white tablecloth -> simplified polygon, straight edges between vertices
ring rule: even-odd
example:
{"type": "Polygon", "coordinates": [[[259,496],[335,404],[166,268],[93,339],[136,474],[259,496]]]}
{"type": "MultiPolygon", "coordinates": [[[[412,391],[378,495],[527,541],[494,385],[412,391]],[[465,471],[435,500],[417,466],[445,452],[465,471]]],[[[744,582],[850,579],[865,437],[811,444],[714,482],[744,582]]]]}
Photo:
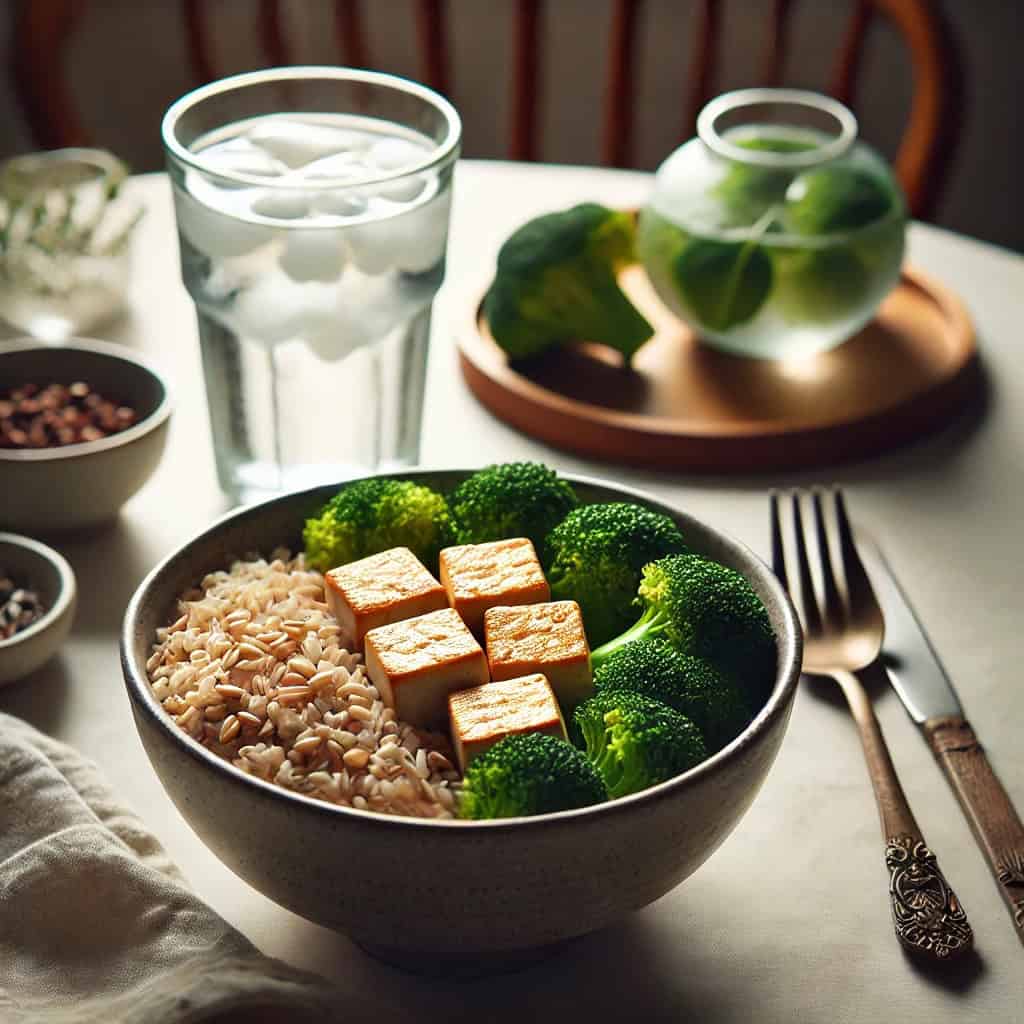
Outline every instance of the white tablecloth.
{"type": "MultiPolygon", "coordinates": [[[[149,208],[136,240],[132,315],[112,335],[160,361],[176,383],[178,402],[165,461],[112,529],[59,545],[75,567],[82,597],[74,630],[62,656],[30,680],[0,692],[0,709],[23,717],[95,759],[208,902],[266,953],[328,976],[349,994],[347,1017],[358,1019],[519,1020],[523,1019],[749,1021],[1012,1021],[1024,1019],[1024,963],[1004,908],[946,782],[893,693],[878,693],[877,708],[915,814],[974,924],[978,956],[946,979],[916,968],[902,955],[891,931],[880,830],[856,734],[841,704],[802,689],[782,752],[762,792],[736,832],[698,873],[658,903],[537,968],[483,982],[455,983],[406,976],[369,958],[345,938],[308,923],[266,900],[224,868],[191,832],[164,793],[136,737],[120,675],[116,637],[127,599],[149,567],[224,509],[214,478],[193,310],[179,279],[169,188],[162,175],[134,179],[149,208]]],[[[1019,686],[1021,532],[1024,521],[1024,384],[1019,317],[1024,289],[1024,258],[926,226],[912,227],[908,259],[959,290],[975,318],[993,395],[986,415],[892,454],[828,473],[846,487],[855,517],[879,536],[957,685],[968,714],[1017,807],[1024,809],[1023,696],[1019,686]]],[[[579,168],[465,162],[458,168],[448,278],[438,301],[430,361],[422,459],[425,465],[456,466],[517,458],[541,458],[562,469],[607,476],[648,490],[767,552],[766,488],[821,479],[796,473],[782,478],[706,478],[605,466],[546,448],[496,422],[469,394],[458,372],[451,327],[490,267],[500,241],[532,214],[589,198],[620,205],[641,203],[651,183],[648,175],[579,168]]]]}

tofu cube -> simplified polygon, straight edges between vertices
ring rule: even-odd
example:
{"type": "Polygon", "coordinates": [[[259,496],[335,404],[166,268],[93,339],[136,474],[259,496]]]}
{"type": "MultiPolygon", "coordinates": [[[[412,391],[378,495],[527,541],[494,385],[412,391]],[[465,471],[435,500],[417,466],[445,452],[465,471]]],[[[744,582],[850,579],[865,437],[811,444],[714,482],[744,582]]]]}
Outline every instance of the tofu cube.
{"type": "Polygon", "coordinates": [[[539,732],[567,739],[566,731],[559,705],[545,676],[538,672],[530,675],[502,681],[496,681],[450,694],[448,700],[451,736],[462,772],[470,761],[510,734],[539,732]]]}
{"type": "Polygon", "coordinates": [[[373,629],[447,607],[446,591],[408,548],[397,547],[330,570],[325,577],[325,590],[328,607],[339,623],[345,635],[345,642],[355,649],[361,648],[366,634],[373,629]]]}
{"type": "Polygon", "coordinates": [[[449,693],[486,683],[489,679],[485,653],[454,609],[443,609],[371,630],[365,637],[365,663],[368,676],[380,693],[385,704],[394,708],[400,720],[429,729],[443,726],[447,716],[447,700],[449,693]]]}
{"type": "Polygon", "coordinates": [[[484,614],[489,607],[526,605],[550,600],[550,590],[531,541],[526,538],[514,538],[487,543],[456,546],[443,549],[440,556],[440,580],[447,592],[449,604],[458,611],[470,629],[478,636],[483,636],[484,614]]]}
{"type": "Polygon", "coordinates": [[[567,712],[591,695],[593,688],[589,650],[579,606],[573,601],[559,601],[516,607],[494,607],[485,612],[485,638],[490,673],[493,680],[506,680],[534,673],[541,673],[546,676],[563,710],[567,712]]]}

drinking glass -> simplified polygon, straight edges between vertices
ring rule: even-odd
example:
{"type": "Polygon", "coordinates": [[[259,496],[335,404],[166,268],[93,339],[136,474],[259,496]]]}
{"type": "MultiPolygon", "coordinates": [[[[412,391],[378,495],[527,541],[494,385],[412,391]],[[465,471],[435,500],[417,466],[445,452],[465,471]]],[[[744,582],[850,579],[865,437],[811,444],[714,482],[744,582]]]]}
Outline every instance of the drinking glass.
{"type": "Polygon", "coordinates": [[[73,148],[19,155],[0,166],[0,312],[7,322],[45,342],[60,343],[77,332],[92,330],[116,318],[126,305],[129,274],[131,233],[142,212],[140,205],[120,192],[128,168],[109,152],[93,149],[73,148]]]}
{"type": "Polygon", "coordinates": [[[174,197],[183,280],[196,306],[211,429],[220,484],[228,495],[243,502],[291,489],[417,462],[432,301],[443,278],[453,170],[459,152],[461,127],[457,112],[443,97],[414,82],[379,73],[327,67],[290,67],[237,75],[200,88],[173,103],[164,118],[162,132],[174,197]]]}

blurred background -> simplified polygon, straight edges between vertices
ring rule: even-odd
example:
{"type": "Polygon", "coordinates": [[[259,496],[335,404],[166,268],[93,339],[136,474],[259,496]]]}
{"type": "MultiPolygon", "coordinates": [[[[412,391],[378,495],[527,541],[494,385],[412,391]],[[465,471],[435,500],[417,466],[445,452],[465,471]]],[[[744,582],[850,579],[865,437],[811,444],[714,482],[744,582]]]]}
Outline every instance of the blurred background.
{"type": "Polygon", "coordinates": [[[108,147],[140,172],[162,168],[158,122],[168,103],[203,80],[280,63],[351,63],[405,75],[442,87],[464,119],[464,156],[475,158],[526,158],[565,163],[607,163],[650,169],[691,133],[698,100],[734,87],[776,83],[848,94],[865,138],[890,157],[913,161],[927,142],[920,215],[942,226],[1024,251],[1024,224],[1017,195],[1024,145],[1016,128],[1023,77],[1019,52],[1024,20],[1021,0],[494,0],[80,0],[0,0],[0,43],[10,55],[0,93],[0,156],[76,142],[108,147]],[[908,130],[915,102],[927,140],[908,130]],[[623,64],[608,60],[612,53],[629,55],[623,64]]]}

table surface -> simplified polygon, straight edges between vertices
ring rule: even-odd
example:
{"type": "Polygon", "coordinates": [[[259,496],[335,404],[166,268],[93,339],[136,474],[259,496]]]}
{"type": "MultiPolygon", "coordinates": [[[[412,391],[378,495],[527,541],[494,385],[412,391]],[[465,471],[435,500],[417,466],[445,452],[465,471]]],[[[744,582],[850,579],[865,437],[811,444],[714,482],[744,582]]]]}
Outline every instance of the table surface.
{"type": "MultiPolygon", "coordinates": [[[[923,971],[905,958],[893,936],[877,817],[853,722],[826,684],[802,684],[783,749],[754,805],[725,844],[694,876],[660,901],[539,967],[481,982],[447,982],[404,975],[367,957],[346,938],[305,921],[268,901],[222,866],[188,828],[158,783],[136,736],[120,675],[116,639],[127,600],[147,570],[226,508],[215,481],[193,309],[179,279],[169,186],[161,175],[131,181],[148,206],[135,246],[132,314],[107,335],[150,356],[167,370],[178,392],[168,448],[160,468],[109,529],[87,538],[56,541],[77,572],[81,599],[72,635],[61,656],[30,679],[0,691],[0,707],[71,743],[98,762],[211,905],[267,953],[330,977],[349,996],[348,1015],[379,1020],[420,1016],[494,1020],[571,1011],[580,1020],[626,1019],[746,1021],[1019,1021],[1024,987],[1020,948],[987,867],[940,771],[892,691],[878,692],[875,704],[911,805],[975,928],[977,956],[947,974],[923,971]]],[[[959,290],[975,319],[991,392],[985,413],[887,456],[830,470],[826,477],[844,485],[855,518],[880,538],[959,690],[968,715],[1017,807],[1024,809],[1024,717],[1019,704],[1020,531],[1024,516],[1024,385],[1018,315],[1024,290],[1024,258],[920,224],[910,230],[909,260],[959,290]]],[[[625,207],[642,202],[652,182],[646,174],[569,167],[463,162],[457,170],[448,277],[436,303],[421,462],[437,468],[527,458],[641,487],[767,553],[767,489],[822,480],[822,475],[707,478],[605,465],[546,448],[495,421],[469,394],[458,371],[452,328],[484,277],[503,238],[525,218],[587,198],[625,207]]]]}

